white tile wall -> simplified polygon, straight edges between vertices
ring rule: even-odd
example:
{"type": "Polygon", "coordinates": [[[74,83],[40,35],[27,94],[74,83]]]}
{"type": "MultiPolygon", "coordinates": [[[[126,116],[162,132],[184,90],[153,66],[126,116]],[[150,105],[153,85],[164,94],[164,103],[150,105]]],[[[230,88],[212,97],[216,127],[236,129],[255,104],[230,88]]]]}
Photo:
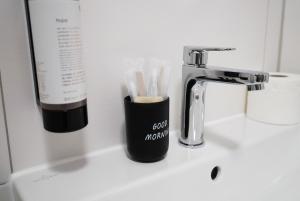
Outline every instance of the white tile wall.
{"type": "MultiPolygon", "coordinates": [[[[84,59],[88,77],[88,92],[89,124],[87,128],[75,133],[65,134],[49,134],[42,127],[41,115],[35,103],[31,69],[22,1],[16,0],[2,0],[0,8],[1,35],[0,40],[1,46],[0,53],[3,64],[5,98],[7,105],[9,134],[11,141],[13,168],[17,171],[39,164],[81,154],[98,149],[103,149],[123,142],[124,120],[122,98],[126,94],[122,85],[124,69],[121,61],[126,57],[156,57],[170,60],[172,64],[172,79],[170,91],[171,105],[171,129],[179,129],[182,50],[184,45],[230,46],[238,48],[237,52],[219,53],[212,53],[209,57],[210,64],[259,70],[263,69],[265,39],[268,4],[268,0],[166,0],[82,0],[82,18],[84,53],[84,59]]],[[[245,89],[239,86],[229,86],[215,85],[209,87],[207,97],[207,120],[215,119],[244,111],[245,97],[245,89]]]]}
{"type": "Polygon", "coordinates": [[[0,73],[0,162],[0,185],[3,184],[7,183],[9,179],[11,171],[10,167],[9,154],[8,144],[7,137],[5,121],[4,106],[2,93],[1,70],[0,73]]]}
{"type": "Polygon", "coordinates": [[[299,52],[300,40],[299,34],[300,36],[300,25],[299,21],[300,15],[300,1],[298,0],[286,0],[285,6],[283,26],[282,45],[282,47],[280,59],[280,71],[285,72],[296,73],[300,74],[300,62],[299,58],[300,56],[299,52]]]}
{"type": "Polygon", "coordinates": [[[284,4],[286,0],[269,0],[268,3],[268,17],[266,25],[265,51],[264,54],[264,64],[263,66],[265,71],[270,72],[275,72],[279,70],[279,56],[281,49],[280,40],[281,42],[282,26],[283,12],[284,8],[284,4]]]}

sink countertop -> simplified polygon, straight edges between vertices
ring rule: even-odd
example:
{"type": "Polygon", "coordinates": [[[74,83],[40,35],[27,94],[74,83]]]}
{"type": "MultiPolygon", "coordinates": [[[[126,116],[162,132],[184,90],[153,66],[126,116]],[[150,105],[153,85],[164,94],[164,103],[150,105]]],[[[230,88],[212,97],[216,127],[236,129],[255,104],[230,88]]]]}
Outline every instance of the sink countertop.
{"type": "Polygon", "coordinates": [[[249,119],[242,115],[238,115],[229,118],[207,123],[205,131],[205,145],[197,149],[189,149],[179,145],[176,136],[179,132],[170,132],[170,145],[167,157],[162,161],[154,163],[140,163],[132,161],[126,156],[125,150],[125,146],[121,145],[109,148],[105,150],[93,152],[82,157],[67,159],[56,164],[35,167],[13,174],[12,179],[16,194],[23,201],[66,201],[70,200],[75,201],[91,201],[101,200],[111,195],[168,175],[174,174],[178,171],[186,169],[201,163],[208,163],[222,157],[254,145],[271,138],[292,133],[300,133],[300,125],[290,126],[279,126],[260,123],[249,119]]]}

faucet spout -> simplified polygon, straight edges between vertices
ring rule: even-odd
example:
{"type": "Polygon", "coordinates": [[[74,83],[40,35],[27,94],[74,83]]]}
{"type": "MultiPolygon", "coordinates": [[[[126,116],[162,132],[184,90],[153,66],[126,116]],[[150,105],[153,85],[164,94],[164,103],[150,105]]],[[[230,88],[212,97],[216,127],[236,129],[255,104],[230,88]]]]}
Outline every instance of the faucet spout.
{"type": "MultiPolygon", "coordinates": [[[[259,90],[264,89],[264,83],[268,81],[269,75],[267,73],[256,71],[239,70],[235,69],[207,66],[203,64],[199,65],[197,63],[193,64],[184,62],[182,73],[183,88],[182,111],[181,134],[179,138],[179,142],[184,145],[190,147],[198,147],[204,143],[204,128],[205,106],[205,98],[207,83],[212,82],[219,82],[227,84],[241,84],[247,86],[248,91],[259,90]]],[[[184,54],[187,52],[194,52],[199,53],[199,48],[195,51],[186,51],[190,48],[185,47],[184,54]]],[[[184,57],[187,61],[193,61],[188,58],[189,56],[193,57],[193,55],[184,55],[184,57]]],[[[200,59],[194,61],[202,61],[201,57],[200,59]]],[[[225,47],[221,50],[227,50],[225,47]]]]}
{"type": "Polygon", "coordinates": [[[185,102],[188,103],[188,109],[184,110],[184,112],[183,125],[186,125],[182,129],[182,135],[180,141],[183,145],[187,146],[194,147],[202,145],[204,141],[203,138],[204,127],[205,105],[205,98],[207,83],[208,82],[204,81],[194,79],[189,82],[187,87],[188,89],[186,96],[185,102]]]}

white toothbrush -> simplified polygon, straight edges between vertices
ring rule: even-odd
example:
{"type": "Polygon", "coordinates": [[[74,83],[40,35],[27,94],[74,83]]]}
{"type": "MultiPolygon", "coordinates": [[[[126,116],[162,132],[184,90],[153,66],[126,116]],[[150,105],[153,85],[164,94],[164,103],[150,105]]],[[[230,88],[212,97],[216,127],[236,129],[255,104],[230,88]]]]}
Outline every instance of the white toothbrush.
{"type": "Polygon", "coordinates": [[[160,91],[159,89],[159,95],[163,97],[167,97],[168,95],[168,91],[170,79],[170,66],[168,62],[164,61],[162,61],[161,68],[159,87],[160,91]]]}
{"type": "Polygon", "coordinates": [[[148,91],[147,95],[153,97],[158,96],[158,68],[155,68],[155,67],[151,69],[151,72],[148,85],[148,91]]]}
{"type": "Polygon", "coordinates": [[[137,88],[138,94],[138,96],[146,96],[146,90],[144,78],[144,75],[142,71],[137,71],[136,74],[137,87],[138,89],[137,88]]]}
{"type": "Polygon", "coordinates": [[[132,101],[134,101],[135,97],[138,95],[137,90],[136,83],[136,79],[134,71],[130,70],[126,73],[125,80],[128,91],[128,93],[132,101]]]}

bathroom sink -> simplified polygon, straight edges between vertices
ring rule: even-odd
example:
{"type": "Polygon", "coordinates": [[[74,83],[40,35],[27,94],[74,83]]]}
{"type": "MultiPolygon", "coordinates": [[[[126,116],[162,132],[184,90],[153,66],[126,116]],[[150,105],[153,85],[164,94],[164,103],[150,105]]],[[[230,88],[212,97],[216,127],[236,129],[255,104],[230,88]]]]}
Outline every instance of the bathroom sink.
{"type": "Polygon", "coordinates": [[[84,157],[63,161],[53,166],[45,166],[37,167],[14,174],[12,179],[17,201],[114,201],[118,200],[127,201],[140,201],[167,200],[178,201],[190,199],[208,201],[283,201],[300,200],[300,125],[292,126],[281,126],[269,125],[253,121],[242,115],[232,117],[206,124],[205,144],[199,149],[188,149],[178,144],[177,137],[178,133],[173,131],[170,135],[170,149],[166,158],[160,162],[145,164],[131,161],[126,156],[123,146],[118,146],[102,151],[92,153],[84,157]]]}

